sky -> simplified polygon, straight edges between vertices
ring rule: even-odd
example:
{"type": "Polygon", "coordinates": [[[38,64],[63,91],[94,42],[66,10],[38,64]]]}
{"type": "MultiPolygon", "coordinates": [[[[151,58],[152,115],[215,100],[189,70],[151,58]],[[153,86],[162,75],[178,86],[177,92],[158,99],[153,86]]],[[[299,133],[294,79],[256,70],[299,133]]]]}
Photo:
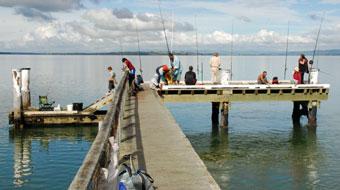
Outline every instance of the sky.
{"type": "Polygon", "coordinates": [[[159,5],[161,8],[169,46],[173,51],[196,51],[196,38],[199,51],[216,51],[222,53],[230,52],[232,42],[234,51],[267,51],[284,52],[286,48],[287,34],[289,25],[288,50],[293,51],[304,51],[313,50],[322,18],[324,18],[321,30],[318,49],[322,50],[333,49],[340,49],[340,0],[237,0],[138,0],[4,0],[0,0],[0,51],[19,52],[99,52],[138,51],[138,36],[139,38],[141,51],[167,51],[159,5]]]}

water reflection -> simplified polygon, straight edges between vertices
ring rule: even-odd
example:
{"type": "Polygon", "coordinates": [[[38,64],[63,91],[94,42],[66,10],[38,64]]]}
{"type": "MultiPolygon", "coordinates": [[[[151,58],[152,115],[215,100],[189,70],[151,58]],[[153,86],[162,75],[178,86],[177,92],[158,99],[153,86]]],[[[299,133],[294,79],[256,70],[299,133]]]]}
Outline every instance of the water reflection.
{"type": "Polygon", "coordinates": [[[96,127],[76,127],[66,128],[63,127],[59,128],[33,128],[18,130],[20,129],[13,129],[9,130],[9,137],[10,143],[14,144],[13,153],[13,157],[14,161],[13,166],[14,175],[13,178],[13,183],[15,187],[22,187],[24,184],[29,182],[29,176],[32,175],[34,170],[32,164],[33,160],[32,159],[32,147],[34,142],[38,142],[40,148],[44,151],[48,152],[50,142],[54,140],[65,140],[73,142],[77,141],[79,142],[83,141],[87,141],[92,142],[96,135],[97,131],[96,127]]]}
{"type": "Polygon", "coordinates": [[[322,155],[318,146],[317,141],[316,129],[303,126],[297,125],[292,128],[290,132],[283,131],[279,133],[264,132],[256,133],[248,132],[250,133],[238,133],[232,130],[229,134],[227,130],[213,128],[209,136],[203,134],[189,135],[190,140],[200,156],[207,166],[209,170],[220,185],[222,189],[271,189],[281,187],[278,189],[306,189],[315,188],[319,182],[319,178],[318,169],[322,160],[322,155]]]}
{"type": "Polygon", "coordinates": [[[316,127],[301,126],[300,124],[296,124],[293,128],[291,136],[291,149],[290,153],[291,159],[291,167],[293,182],[294,189],[302,189],[307,187],[312,189],[316,187],[320,181],[318,173],[318,168],[317,170],[319,164],[322,159],[322,154],[319,152],[317,142],[316,127]]]}

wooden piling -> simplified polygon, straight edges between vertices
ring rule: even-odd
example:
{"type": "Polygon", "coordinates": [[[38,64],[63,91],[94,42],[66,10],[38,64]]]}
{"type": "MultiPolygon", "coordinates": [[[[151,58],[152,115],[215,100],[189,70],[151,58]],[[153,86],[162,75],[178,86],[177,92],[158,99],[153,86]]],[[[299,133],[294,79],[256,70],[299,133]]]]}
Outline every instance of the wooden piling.
{"type": "Polygon", "coordinates": [[[308,122],[309,126],[316,126],[317,124],[317,106],[318,102],[312,101],[314,102],[310,102],[308,108],[308,122]]]}
{"type": "Polygon", "coordinates": [[[30,68],[22,68],[21,70],[20,68],[21,74],[21,87],[22,101],[22,105],[24,110],[28,109],[31,105],[30,88],[29,89],[30,83],[30,68]]]}
{"type": "Polygon", "coordinates": [[[297,123],[299,124],[300,122],[300,115],[301,117],[300,112],[300,102],[298,101],[294,101],[293,104],[293,108],[292,119],[294,124],[297,123]]]}
{"type": "Polygon", "coordinates": [[[214,126],[218,125],[219,121],[219,112],[220,102],[212,102],[212,112],[211,117],[212,125],[214,126]]]}
{"type": "Polygon", "coordinates": [[[221,112],[221,118],[220,127],[223,128],[228,128],[228,122],[229,108],[229,104],[228,102],[224,102],[222,103],[221,112]]]}
{"type": "Polygon", "coordinates": [[[23,117],[22,103],[21,86],[21,74],[20,70],[16,69],[12,69],[12,74],[13,92],[13,122],[16,127],[20,126],[22,123],[22,115],[23,117]]]}

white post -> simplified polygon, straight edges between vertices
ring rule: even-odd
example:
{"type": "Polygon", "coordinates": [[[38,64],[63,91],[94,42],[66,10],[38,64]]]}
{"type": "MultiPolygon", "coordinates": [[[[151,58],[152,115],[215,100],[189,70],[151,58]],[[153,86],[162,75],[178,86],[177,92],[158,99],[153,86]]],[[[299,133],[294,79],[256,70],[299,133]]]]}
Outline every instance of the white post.
{"type": "Polygon", "coordinates": [[[21,71],[21,86],[22,100],[23,108],[24,110],[29,108],[31,105],[30,88],[29,89],[30,83],[30,68],[22,68],[21,71]]]}
{"type": "Polygon", "coordinates": [[[14,121],[15,125],[20,124],[21,119],[22,103],[21,88],[20,90],[21,84],[21,71],[18,69],[12,69],[12,73],[13,91],[13,105],[14,121]]]}

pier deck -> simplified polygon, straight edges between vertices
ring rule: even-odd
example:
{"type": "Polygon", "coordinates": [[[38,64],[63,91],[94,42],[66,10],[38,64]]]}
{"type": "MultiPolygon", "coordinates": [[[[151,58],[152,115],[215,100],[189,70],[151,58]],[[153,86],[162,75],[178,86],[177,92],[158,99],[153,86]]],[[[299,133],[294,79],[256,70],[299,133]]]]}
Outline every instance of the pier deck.
{"type": "Polygon", "coordinates": [[[251,84],[241,84],[219,85],[192,85],[194,86],[182,85],[177,86],[173,85],[165,86],[160,92],[163,101],[168,102],[226,102],[259,101],[319,101],[328,99],[329,90],[330,84],[302,84],[298,85],[292,84],[284,84],[262,85],[250,83],[251,84]]]}
{"type": "Polygon", "coordinates": [[[138,108],[140,127],[143,149],[147,171],[154,177],[156,186],[160,189],[219,189],[219,187],[214,180],[184,134],[169,111],[161,104],[160,99],[149,89],[146,90],[138,94],[138,108]]]}

